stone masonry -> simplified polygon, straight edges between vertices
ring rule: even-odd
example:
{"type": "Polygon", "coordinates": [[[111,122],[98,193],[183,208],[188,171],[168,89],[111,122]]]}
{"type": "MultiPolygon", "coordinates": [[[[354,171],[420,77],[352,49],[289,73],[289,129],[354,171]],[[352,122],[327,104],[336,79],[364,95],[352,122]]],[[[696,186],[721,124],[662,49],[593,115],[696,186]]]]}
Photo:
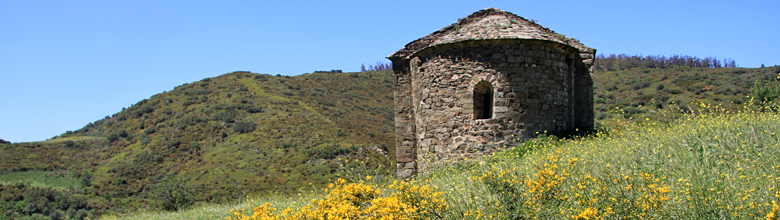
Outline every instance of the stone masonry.
{"type": "Polygon", "coordinates": [[[590,77],[595,50],[584,46],[576,40],[566,37],[516,15],[497,9],[489,8],[477,12],[437,32],[412,42],[388,57],[393,62],[397,169],[397,177],[407,178],[442,164],[477,158],[518,144],[543,132],[554,134],[562,131],[593,128],[592,81],[590,77]]]}

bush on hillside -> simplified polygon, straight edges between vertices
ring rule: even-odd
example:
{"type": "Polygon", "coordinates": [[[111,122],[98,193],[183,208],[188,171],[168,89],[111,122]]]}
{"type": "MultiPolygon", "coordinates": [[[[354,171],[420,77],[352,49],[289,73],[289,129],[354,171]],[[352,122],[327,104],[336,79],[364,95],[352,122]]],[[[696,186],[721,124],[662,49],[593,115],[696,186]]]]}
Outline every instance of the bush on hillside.
{"type": "Polygon", "coordinates": [[[221,111],[214,114],[213,119],[217,121],[221,121],[227,123],[233,123],[237,117],[237,115],[236,111],[232,110],[225,111],[221,111]]]}
{"type": "Polygon", "coordinates": [[[262,107],[258,106],[254,106],[246,108],[247,113],[261,113],[262,111],[262,107]]]}
{"type": "Polygon", "coordinates": [[[235,131],[241,133],[246,133],[254,131],[256,128],[256,126],[254,122],[248,121],[246,122],[238,122],[233,125],[234,132],[235,131]]]}
{"type": "Polygon", "coordinates": [[[752,95],[754,104],[759,105],[765,105],[772,102],[776,101],[780,95],[780,83],[777,81],[772,81],[766,82],[760,79],[755,81],[754,85],[751,90],[752,95]]]}
{"type": "Polygon", "coordinates": [[[187,181],[181,178],[171,177],[167,177],[166,179],[155,185],[153,191],[152,189],[151,194],[158,202],[158,206],[162,209],[168,211],[178,211],[190,206],[194,203],[194,192],[193,188],[187,185],[187,181]]]}

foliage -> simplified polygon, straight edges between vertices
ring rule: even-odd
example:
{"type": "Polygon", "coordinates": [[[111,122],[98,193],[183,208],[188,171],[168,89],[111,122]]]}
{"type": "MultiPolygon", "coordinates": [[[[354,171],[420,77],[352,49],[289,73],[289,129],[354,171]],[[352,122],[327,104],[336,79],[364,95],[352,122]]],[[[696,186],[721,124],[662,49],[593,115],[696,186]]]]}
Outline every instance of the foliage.
{"type": "Polygon", "coordinates": [[[594,66],[596,71],[608,71],[623,70],[633,68],[671,68],[675,67],[708,68],[717,68],[728,67],[733,68],[737,67],[735,61],[731,59],[724,59],[722,62],[714,57],[710,57],[700,58],[692,56],[682,55],[673,55],[668,57],[664,56],[655,56],[649,55],[644,57],[642,56],[622,54],[617,55],[613,54],[606,56],[603,53],[596,56],[594,66]]]}
{"type": "MultiPolygon", "coordinates": [[[[391,185],[378,186],[362,181],[355,183],[348,183],[343,179],[338,179],[335,184],[331,183],[326,190],[323,197],[311,200],[308,204],[296,210],[286,208],[280,212],[268,202],[254,208],[252,215],[246,215],[239,211],[231,210],[231,216],[227,217],[228,220],[281,219],[401,219],[443,219],[442,213],[447,207],[446,201],[440,198],[441,193],[435,188],[428,186],[414,186],[407,182],[395,180],[391,185]],[[383,194],[380,187],[393,192],[383,194]]],[[[371,175],[365,178],[371,181],[371,175]]]]}
{"type": "MultiPolygon", "coordinates": [[[[693,113],[669,122],[634,123],[583,137],[557,139],[552,136],[545,136],[512,149],[472,163],[454,164],[421,176],[407,184],[411,187],[436,189],[435,203],[443,207],[425,218],[463,219],[716,219],[775,218],[780,207],[776,204],[780,197],[780,155],[773,153],[780,150],[779,124],[780,112],[746,106],[741,111],[732,112],[706,104],[692,107],[693,113]]],[[[321,218],[336,217],[321,214],[352,214],[337,217],[359,219],[371,219],[365,210],[378,204],[369,201],[392,193],[397,182],[390,184],[375,183],[368,188],[366,182],[348,183],[340,179],[326,194],[301,207],[278,201],[262,203],[248,214],[242,209],[230,210],[226,219],[250,219],[321,218]]],[[[377,206],[377,210],[394,210],[388,207],[377,206]]],[[[305,196],[297,201],[313,197],[305,196]]]]}
{"type": "Polygon", "coordinates": [[[535,143],[496,155],[487,163],[472,171],[471,182],[486,185],[490,196],[484,196],[483,201],[493,199],[501,202],[501,209],[508,219],[549,218],[558,219],[567,218],[578,219],[607,218],[663,219],[674,218],[688,219],[761,218],[776,214],[775,204],[780,194],[776,188],[780,182],[780,158],[773,153],[780,144],[780,137],[774,131],[780,129],[776,122],[780,117],[777,112],[759,112],[751,108],[735,114],[720,110],[708,111],[716,107],[706,106],[702,110],[669,124],[659,123],[632,124],[585,139],[568,139],[540,144],[535,143]]]}
{"type": "Polygon", "coordinates": [[[81,186],[80,182],[74,175],[74,173],[65,171],[56,172],[50,171],[26,171],[24,172],[17,172],[0,175],[0,184],[5,185],[13,185],[19,183],[29,184],[30,186],[45,187],[59,189],[72,188],[81,186]]]}
{"type": "Polygon", "coordinates": [[[150,196],[154,197],[158,202],[158,206],[167,211],[177,211],[188,207],[194,203],[194,189],[190,186],[187,185],[187,181],[179,177],[167,177],[167,178],[154,186],[150,196]]]}
{"type": "Polygon", "coordinates": [[[755,99],[753,100],[756,105],[769,105],[780,97],[780,81],[777,80],[780,79],[780,75],[774,79],[767,82],[760,78],[756,80],[754,85],[751,89],[752,97],[755,99]]]}
{"type": "Polygon", "coordinates": [[[340,164],[339,158],[360,158],[371,161],[369,169],[381,168],[389,171],[393,166],[394,140],[392,124],[392,77],[390,72],[363,72],[358,74],[333,72],[306,74],[298,76],[274,76],[240,71],[181,85],[170,91],[158,94],[138,102],[115,114],[93,122],[75,131],[70,131],[46,141],[0,145],[0,174],[46,171],[65,173],[80,186],[75,187],[97,205],[111,212],[123,213],[141,210],[164,209],[153,194],[154,188],[172,174],[187,181],[187,186],[199,190],[191,195],[194,203],[206,202],[222,203],[237,200],[244,196],[271,192],[292,193],[314,186],[323,187],[337,177],[340,164]],[[374,146],[389,146],[385,155],[362,149],[374,146]]]}
{"type": "Polygon", "coordinates": [[[374,65],[369,65],[367,69],[364,64],[361,64],[360,71],[360,72],[373,71],[387,71],[392,70],[392,66],[391,63],[388,63],[378,62],[374,65]]]}
{"type": "MultiPolygon", "coordinates": [[[[156,208],[151,190],[168,176],[175,175],[188,180],[186,185],[199,190],[192,195],[195,203],[229,203],[251,195],[265,194],[284,195],[324,187],[347,167],[354,168],[351,172],[365,174],[367,170],[383,169],[382,174],[395,169],[392,100],[392,74],[386,71],[353,73],[317,73],[291,77],[237,72],[182,85],[137,103],[120,112],[43,142],[6,144],[0,145],[0,173],[9,174],[36,171],[68,173],[68,179],[78,180],[76,186],[68,186],[88,198],[89,205],[112,212],[123,213],[156,208]],[[234,129],[238,122],[253,122],[256,128],[244,134],[234,129]],[[369,161],[362,167],[342,162],[359,159],[369,161]],[[216,116],[222,112],[234,113],[233,121],[216,116]],[[388,154],[364,150],[381,145],[388,154]]],[[[683,66],[663,68],[632,67],[627,69],[594,73],[594,105],[599,126],[608,129],[602,136],[621,133],[613,129],[635,124],[674,123],[692,113],[699,115],[695,101],[725,108],[733,112],[752,102],[748,96],[756,79],[775,77],[780,67],[756,68],[694,68],[683,66]]],[[[489,173],[488,167],[508,161],[499,156],[486,161],[490,166],[473,163],[456,164],[409,183],[414,186],[430,185],[439,187],[449,209],[443,211],[443,217],[471,219],[521,215],[520,208],[509,209],[507,198],[494,191],[511,192],[511,188],[500,188],[470,177],[489,173]]],[[[587,183],[580,175],[567,167],[570,160],[577,157],[574,167],[590,166],[601,160],[569,155],[565,151],[557,158],[547,156],[549,170],[524,168],[521,185],[545,185],[538,178],[552,179],[548,171],[561,177],[566,167],[566,183],[573,179],[587,183]]],[[[538,153],[564,146],[570,142],[550,140],[531,142],[512,152],[542,161],[538,153]]],[[[627,175],[634,179],[652,182],[661,177],[658,173],[643,172],[654,175],[651,180],[636,172],[627,175]]],[[[544,192],[571,192],[567,185],[547,185],[544,192]]],[[[584,207],[568,217],[602,211],[584,207]]],[[[530,201],[543,207],[553,207],[540,197],[530,201]]],[[[393,192],[382,185],[375,185],[384,193],[393,192]]],[[[226,213],[227,209],[208,213],[204,216],[226,213]]],[[[671,190],[679,186],[664,182],[671,190]]],[[[643,203],[637,203],[629,207],[640,207],[643,203]]],[[[61,210],[64,216],[68,216],[67,210],[61,210]]]]}
{"type": "Polygon", "coordinates": [[[744,103],[749,102],[754,96],[752,90],[757,79],[774,79],[780,71],[780,66],[761,68],[709,68],[699,67],[693,68],[684,66],[682,67],[652,68],[640,67],[621,70],[607,71],[596,71],[592,76],[594,83],[594,113],[597,122],[606,127],[616,127],[616,118],[625,118],[630,122],[652,121],[668,121],[680,117],[685,112],[689,111],[688,107],[700,102],[704,102],[711,105],[717,105],[733,111],[740,109],[744,103]]]}
{"type": "Polygon", "coordinates": [[[47,215],[47,219],[82,219],[93,216],[97,211],[94,203],[88,201],[86,196],[67,190],[31,186],[25,183],[14,183],[16,184],[0,185],[0,210],[5,211],[0,214],[0,220],[5,218],[14,219],[33,218],[47,215]]]}
{"type": "Polygon", "coordinates": [[[254,131],[256,129],[255,124],[255,123],[250,121],[248,122],[238,122],[233,125],[233,129],[237,132],[242,133],[246,133],[254,131]]]}

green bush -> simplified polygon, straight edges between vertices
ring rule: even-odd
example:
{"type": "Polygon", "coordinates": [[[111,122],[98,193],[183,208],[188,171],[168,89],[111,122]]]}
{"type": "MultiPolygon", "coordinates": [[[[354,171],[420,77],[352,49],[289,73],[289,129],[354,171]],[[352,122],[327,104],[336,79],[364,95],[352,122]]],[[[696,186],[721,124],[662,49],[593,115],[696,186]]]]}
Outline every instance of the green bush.
{"type": "Polygon", "coordinates": [[[773,102],[780,97],[780,85],[777,81],[773,81],[765,82],[760,79],[755,81],[754,85],[751,90],[751,93],[753,98],[754,104],[759,105],[764,105],[768,103],[773,102]]]}
{"type": "Polygon", "coordinates": [[[160,208],[167,211],[178,211],[190,206],[194,203],[194,192],[193,188],[187,185],[187,181],[181,178],[168,177],[157,184],[156,184],[151,192],[152,197],[157,200],[159,209],[160,208]]]}
{"type": "Polygon", "coordinates": [[[152,134],[156,132],[156,129],[154,127],[150,127],[146,129],[145,128],[144,133],[148,135],[152,134]]]}
{"type": "Polygon", "coordinates": [[[261,113],[262,111],[262,107],[258,106],[254,106],[246,108],[246,111],[249,113],[261,113]]]}
{"type": "Polygon", "coordinates": [[[180,122],[187,125],[194,125],[201,122],[205,121],[203,118],[197,115],[188,115],[190,116],[186,116],[181,119],[180,122]]]}
{"type": "Polygon", "coordinates": [[[221,111],[214,114],[213,119],[217,121],[221,121],[227,123],[233,123],[237,117],[237,114],[233,109],[226,111],[221,111]]]}
{"type": "Polygon", "coordinates": [[[234,131],[241,133],[246,133],[254,131],[256,128],[256,126],[254,122],[248,121],[246,122],[236,122],[233,126],[234,131]]]}

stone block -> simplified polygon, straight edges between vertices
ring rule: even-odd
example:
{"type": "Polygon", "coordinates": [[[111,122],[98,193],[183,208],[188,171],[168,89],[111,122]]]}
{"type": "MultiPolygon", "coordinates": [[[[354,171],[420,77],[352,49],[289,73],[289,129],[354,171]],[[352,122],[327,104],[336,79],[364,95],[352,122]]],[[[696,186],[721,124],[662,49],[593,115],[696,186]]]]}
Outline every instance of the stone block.
{"type": "Polygon", "coordinates": [[[411,170],[399,169],[397,172],[396,177],[399,179],[407,179],[412,177],[412,173],[411,170]]]}
{"type": "Polygon", "coordinates": [[[404,121],[398,121],[398,119],[395,123],[395,127],[398,128],[403,128],[408,127],[409,123],[404,121]]]}

